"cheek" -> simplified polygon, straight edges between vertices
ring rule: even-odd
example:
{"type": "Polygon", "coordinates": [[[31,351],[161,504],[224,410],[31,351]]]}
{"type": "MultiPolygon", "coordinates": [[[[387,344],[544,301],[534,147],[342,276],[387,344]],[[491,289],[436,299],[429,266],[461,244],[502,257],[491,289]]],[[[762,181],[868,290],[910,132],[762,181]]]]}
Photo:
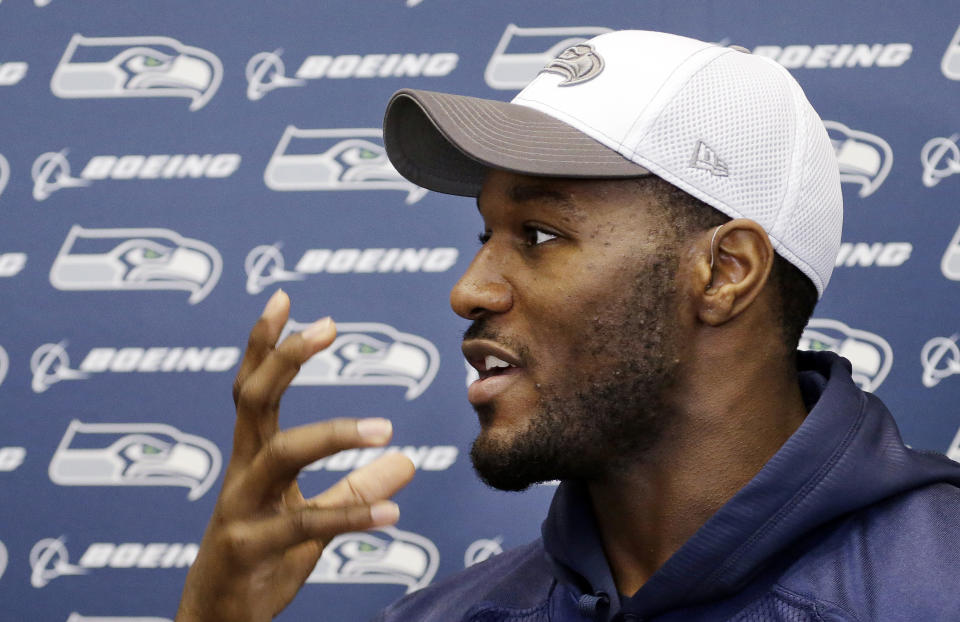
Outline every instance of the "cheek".
{"type": "Polygon", "coordinates": [[[588,356],[594,356],[605,350],[605,343],[623,338],[623,332],[630,330],[627,325],[632,314],[628,300],[635,286],[619,273],[611,275],[591,270],[588,264],[579,275],[568,280],[567,284],[578,283],[579,287],[566,286],[554,297],[555,303],[541,308],[537,314],[543,319],[535,325],[531,331],[536,343],[540,344],[545,365],[555,364],[567,370],[590,362],[583,360],[588,356]]]}

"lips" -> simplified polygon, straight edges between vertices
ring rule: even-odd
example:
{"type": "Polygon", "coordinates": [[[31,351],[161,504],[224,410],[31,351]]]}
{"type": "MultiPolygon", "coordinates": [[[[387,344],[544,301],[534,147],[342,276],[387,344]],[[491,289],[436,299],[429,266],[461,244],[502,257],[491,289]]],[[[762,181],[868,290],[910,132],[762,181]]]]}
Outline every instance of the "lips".
{"type": "Polygon", "coordinates": [[[490,402],[507,390],[513,385],[524,370],[518,356],[509,350],[492,341],[484,340],[470,340],[463,343],[462,350],[467,362],[479,372],[479,379],[473,382],[468,389],[468,401],[475,406],[490,402]]]}

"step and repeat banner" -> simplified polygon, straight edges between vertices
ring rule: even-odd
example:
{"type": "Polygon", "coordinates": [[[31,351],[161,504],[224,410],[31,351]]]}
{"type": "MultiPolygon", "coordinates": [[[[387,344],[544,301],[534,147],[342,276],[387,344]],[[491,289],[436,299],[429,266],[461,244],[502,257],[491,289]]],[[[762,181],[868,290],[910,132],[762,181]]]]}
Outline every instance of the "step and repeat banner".
{"type": "MultiPolygon", "coordinates": [[[[858,383],[888,402],[909,445],[960,456],[960,9],[955,1],[761,3],[753,1],[478,2],[445,0],[210,1],[1,0],[0,19],[0,620],[170,620],[216,496],[229,453],[233,419],[230,389],[249,330],[270,294],[281,286],[293,297],[290,331],[327,314],[339,321],[339,340],[304,366],[284,400],[281,421],[287,427],[338,415],[389,417],[397,430],[391,449],[409,454],[420,473],[398,497],[403,515],[397,527],[334,539],[284,619],[363,620],[404,594],[535,537],[554,488],[545,484],[520,495],[491,491],[474,479],[467,454],[478,423],[464,396],[470,375],[458,348],[466,323],[448,310],[448,292],[475,252],[480,223],[472,200],[431,193],[400,178],[385,156],[380,125],[389,94],[406,86],[508,100],[551,58],[571,44],[615,27],[663,30],[747,48],[789,67],[823,117],[839,161],[846,208],[843,242],[832,283],[803,337],[802,348],[835,350],[851,360],[858,383]]],[[[311,465],[299,478],[304,491],[315,494],[383,450],[347,451],[311,465]]]]}

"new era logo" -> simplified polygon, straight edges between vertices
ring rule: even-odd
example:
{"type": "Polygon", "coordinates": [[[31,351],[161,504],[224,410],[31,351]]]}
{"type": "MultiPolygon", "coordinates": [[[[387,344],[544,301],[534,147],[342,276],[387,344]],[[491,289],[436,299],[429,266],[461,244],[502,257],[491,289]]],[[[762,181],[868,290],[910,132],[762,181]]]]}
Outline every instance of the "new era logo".
{"type": "Polygon", "coordinates": [[[729,172],[726,163],[719,158],[716,152],[702,141],[698,142],[691,161],[691,166],[694,168],[705,170],[716,176],[728,176],[729,172]]]}

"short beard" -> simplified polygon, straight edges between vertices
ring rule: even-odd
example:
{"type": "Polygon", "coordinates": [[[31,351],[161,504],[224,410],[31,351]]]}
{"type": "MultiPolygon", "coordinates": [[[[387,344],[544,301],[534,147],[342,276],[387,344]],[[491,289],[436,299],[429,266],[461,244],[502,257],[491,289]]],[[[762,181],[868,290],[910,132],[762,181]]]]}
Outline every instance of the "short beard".
{"type": "Polygon", "coordinates": [[[585,354],[601,363],[563,385],[541,385],[538,406],[527,427],[509,440],[496,439],[481,432],[471,448],[470,456],[476,472],[486,484],[501,490],[520,491],[535,483],[561,479],[588,481],[600,479],[624,470],[647,456],[663,436],[672,419],[671,410],[664,400],[664,392],[674,382],[678,363],[674,320],[676,293],[673,283],[677,268],[677,255],[664,251],[638,275],[630,294],[599,312],[584,334],[585,354]]]}

